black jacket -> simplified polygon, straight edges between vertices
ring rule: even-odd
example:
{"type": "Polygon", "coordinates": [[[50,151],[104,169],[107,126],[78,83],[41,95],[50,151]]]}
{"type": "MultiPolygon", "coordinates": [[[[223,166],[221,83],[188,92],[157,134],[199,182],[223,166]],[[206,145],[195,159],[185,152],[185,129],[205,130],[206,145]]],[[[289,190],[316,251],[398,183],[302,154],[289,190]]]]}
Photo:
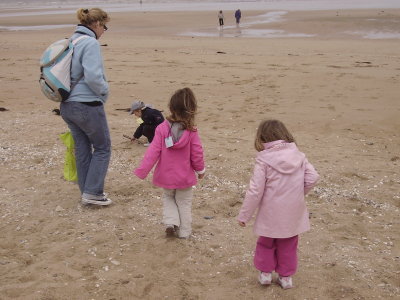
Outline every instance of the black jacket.
{"type": "Polygon", "coordinates": [[[142,118],[143,122],[136,130],[134,134],[134,138],[138,139],[139,138],[143,135],[143,128],[146,126],[153,126],[155,131],[156,127],[164,121],[164,118],[161,112],[157,110],[152,108],[146,107],[146,108],[142,110],[142,115],[141,120],[142,118]]]}

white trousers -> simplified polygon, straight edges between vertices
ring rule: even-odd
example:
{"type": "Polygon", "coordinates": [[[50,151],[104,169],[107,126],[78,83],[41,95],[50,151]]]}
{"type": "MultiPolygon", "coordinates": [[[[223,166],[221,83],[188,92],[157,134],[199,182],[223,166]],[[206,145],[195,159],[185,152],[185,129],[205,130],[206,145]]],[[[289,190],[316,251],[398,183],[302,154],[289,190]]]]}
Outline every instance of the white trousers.
{"type": "Polygon", "coordinates": [[[162,198],[163,202],[163,223],[166,225],[172,225],[180,227],[178,233],[179,237],[185,238],[190,236],[192,231],[192,216],[191,212],[193,193],[192,187],[184,189],[164,189],[162,198]]]}

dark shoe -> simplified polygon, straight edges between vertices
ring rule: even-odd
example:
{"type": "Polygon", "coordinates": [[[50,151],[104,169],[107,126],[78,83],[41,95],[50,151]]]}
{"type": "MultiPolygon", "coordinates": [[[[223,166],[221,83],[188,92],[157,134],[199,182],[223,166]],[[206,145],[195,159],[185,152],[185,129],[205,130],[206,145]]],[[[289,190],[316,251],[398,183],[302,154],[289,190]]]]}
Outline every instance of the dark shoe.
{"type": "Polygon", "coordinates": [[[169,237],[174,237],[175,235],[175,229],[173,225],[167,225],[165,232],[166,232],[166,236],[169,237]]]}

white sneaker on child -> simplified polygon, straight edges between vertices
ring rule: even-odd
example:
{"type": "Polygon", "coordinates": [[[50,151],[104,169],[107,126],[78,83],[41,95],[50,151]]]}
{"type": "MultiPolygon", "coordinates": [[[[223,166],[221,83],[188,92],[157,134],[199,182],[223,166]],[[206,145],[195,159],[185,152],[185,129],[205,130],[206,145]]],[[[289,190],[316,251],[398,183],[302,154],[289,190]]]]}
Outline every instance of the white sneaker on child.
{"type": "Polygon", "coordinates": [[[260,272],[259,277],[258,279],[261,285],[270,285],[272,281],[272,273],[270,273],[260,272]]]}
{"type": "Polygon", "coordinates": [[[286,277],[283,277],[279,276],[277,282],[283,289],[288,289],[293,288],[292,279],[290,276],[286,277]]]}

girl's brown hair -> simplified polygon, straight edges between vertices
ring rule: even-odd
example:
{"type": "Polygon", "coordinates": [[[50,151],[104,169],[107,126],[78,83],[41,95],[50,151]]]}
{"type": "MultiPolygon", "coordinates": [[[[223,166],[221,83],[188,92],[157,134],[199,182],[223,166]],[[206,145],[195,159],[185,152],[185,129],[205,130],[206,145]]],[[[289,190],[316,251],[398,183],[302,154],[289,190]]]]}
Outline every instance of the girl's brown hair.
{"type": "Polygon", "coordinates": [[[81,8],[77,10],[77,17],[80,23],[84,25],[91,25],[96,22],[100,22],[100,25],[105,25],[108,21],[109,23],[110,19],[107,13],[101,9],[99,8],[95,8],[87,9],[81,8]]]}
{"type": "Polygon", "coordinates": [[[277,120],[265,120],[260,123],[256,134],[255,143],[255,149],[258,151],[263,151],[264,149],[263,143],[272,142],[278,140],[284,140],[287,142],[296,142],[292,135],[281,121],[277,120]]]}
{"type": "Polygon", "coordinates": [[[186,129],[191,131],[195,130],[195,126],[194,122],[195,118],[195,115],[197,111],[197,102],[193,92],[190,88],[184,88],[176,91],[172,96],[169,103],[169,107],[171,114],[167,118],[168,121],[173,122],[179,122],[183,125],[183,129],[186,129]]]}

